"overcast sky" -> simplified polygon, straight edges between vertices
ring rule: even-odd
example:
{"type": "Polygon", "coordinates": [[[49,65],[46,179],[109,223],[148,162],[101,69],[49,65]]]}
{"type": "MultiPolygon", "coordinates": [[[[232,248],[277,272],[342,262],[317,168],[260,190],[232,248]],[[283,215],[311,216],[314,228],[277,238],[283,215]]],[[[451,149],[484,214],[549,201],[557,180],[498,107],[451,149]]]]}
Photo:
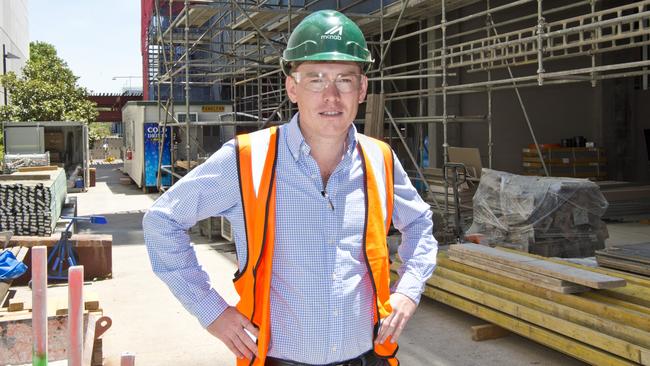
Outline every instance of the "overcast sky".
{"type": "Polygon", "coordinates": [[[54,45],[59,55],[68,65],[76,76],[80,77],[78,84],[96,93],[111,92],[121,92],[123,87],[142,87],[142,65],[140,47],[140,0],[69,0],[63,1],[41,0],[28,0],[29,8],[29,29],[31,41],[44,41],[54,45]],[[135,76],[135,78],[119,78],[111,80],[116,77],[135,76]]]}

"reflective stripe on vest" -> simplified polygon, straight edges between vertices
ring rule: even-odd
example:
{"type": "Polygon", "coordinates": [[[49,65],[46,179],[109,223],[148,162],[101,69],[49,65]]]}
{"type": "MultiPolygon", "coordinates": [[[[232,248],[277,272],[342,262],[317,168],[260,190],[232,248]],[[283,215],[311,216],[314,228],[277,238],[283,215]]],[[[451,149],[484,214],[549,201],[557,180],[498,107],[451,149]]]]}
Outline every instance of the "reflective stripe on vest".
{"type": "MultiPolygon", "coordinates": [[[[234,280],[236,289],[240,296],[237,309],[259,328],[258,347],[258,357],[250,361],[237,359],[237,366],[264,366],[270,339],[270,292],[275,224],[275,172],[279,130],[275,127],[263,130],[238,136],[236,140],[239,180],[246,232],[248,256],[242,271],[238,271],[234,280]]],[[[363,161],[365,200],[364,248],[367,268],[372,280],[373,289],[376,301],[373,309],[374,321],[373,341],[377,336],[381,319],[389,315],[392,310],[389,300],[390,292],[389,254],[386,238],[390,226],[393,208],[393,156],[390,147],[386,143],[358,134],[358,149],[363,161]],[[377,174],[383,179],[376,179],[377,174]]],[[[390,338],[383,344],[374,346],[374,351],[378,356],[388,359],[390,366],[400,365],[395,356],[398,346],[390,343],[390,338]]]]}

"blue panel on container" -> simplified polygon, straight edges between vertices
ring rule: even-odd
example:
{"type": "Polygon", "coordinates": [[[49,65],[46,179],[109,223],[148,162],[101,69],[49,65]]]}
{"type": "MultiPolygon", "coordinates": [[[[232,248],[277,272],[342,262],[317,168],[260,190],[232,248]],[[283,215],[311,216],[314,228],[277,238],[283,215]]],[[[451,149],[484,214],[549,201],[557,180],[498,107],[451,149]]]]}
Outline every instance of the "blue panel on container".
{"type": "MultiPolygon", "coordinates": [[[[145,186],[150,187],[155,187],[156,185],[159,150],[159,144],[162,138],[162,134],[157,123],[144,123],[144,149],[145,171],[145,186]]],[[[163,146],[162,157],[162,165],[171,165],[171,153],[170,149],[171,145],[170,140],[171,128],[166,126],[165,139],[163,146]]],[[[162,174],[162,185],[168,186],[171,185],[171,176],[168,174],[162,174]]]]}

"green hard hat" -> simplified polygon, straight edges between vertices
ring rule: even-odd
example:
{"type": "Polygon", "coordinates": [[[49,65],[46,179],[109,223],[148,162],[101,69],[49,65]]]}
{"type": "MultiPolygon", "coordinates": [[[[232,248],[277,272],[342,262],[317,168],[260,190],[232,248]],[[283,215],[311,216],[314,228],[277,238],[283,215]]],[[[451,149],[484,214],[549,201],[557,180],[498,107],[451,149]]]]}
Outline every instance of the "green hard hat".
{"type": "Polygon", "coordinates": [[[311,14],[301,21],[291,34],[287,46],[280,60],[281,66],[285,74],[289,74],[288,64],[292,62],[319,61],[345,61],[363,63],[362,70],[366,70],[372,65],[373,61],[371,54],[367,47],[365,38],[359,27],[351,20],[340,12],[332,10],[320,10],[311,14]]]}

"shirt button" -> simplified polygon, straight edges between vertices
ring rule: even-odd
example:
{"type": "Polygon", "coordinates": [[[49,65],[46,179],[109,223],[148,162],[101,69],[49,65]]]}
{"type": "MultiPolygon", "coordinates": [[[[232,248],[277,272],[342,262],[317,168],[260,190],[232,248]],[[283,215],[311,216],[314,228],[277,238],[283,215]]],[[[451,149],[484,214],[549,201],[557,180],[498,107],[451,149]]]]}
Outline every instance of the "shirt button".
{"type": "Polygon", "coordinates": [[[333,314],[335,317],[338,316],[338,312],[339,311],[335,310],[334,309],[333,314]]]}
{"type": "Polygon", "coordinates": [[[336,352],[337,351],[337,347],[335,346],[332,347],[332,352],[336,352]]]}
{"type": "Polygon", "coordinates": [[[333,272],[332,278],[335,280],[337,280],[338,277],[336,271],[334,274],[333,272]]]}
{"type": "Polygon", "coordinates": [[[329,239],[328,240],[328,244],[332,245],[334,244],[334,240],[335,239],[331,238],[329,239]]]}

